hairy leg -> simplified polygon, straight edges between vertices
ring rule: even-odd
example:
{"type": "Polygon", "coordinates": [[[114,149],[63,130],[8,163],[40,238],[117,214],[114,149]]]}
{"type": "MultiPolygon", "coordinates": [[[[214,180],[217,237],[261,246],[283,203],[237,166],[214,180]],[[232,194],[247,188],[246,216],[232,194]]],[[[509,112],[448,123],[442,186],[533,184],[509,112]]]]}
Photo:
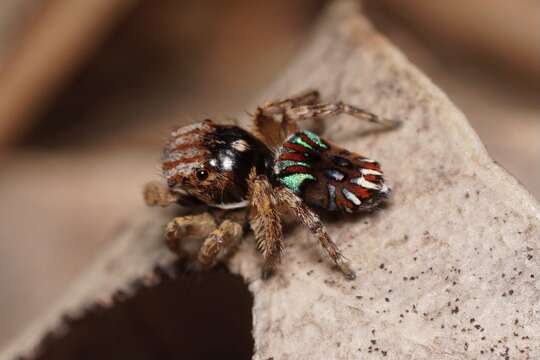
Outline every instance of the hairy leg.
{"type": "Polygon", "coordinates": [[[269,102],[258,108],[256,112],[253,116],[253,131],[263,142],[269,146],[274,147],[280,146],[286,137],[290,134],[298,130],[297,125],[289,120],[285,113],[285,109],[298,106],[316,104],[320,102],[320,96],[318,91],[314,90],[308,90],[294,96],[284,99],[277,100],[269,102]],[[281,118],[276,121],[277,116],[281,116],[281,118]]]}
{"type": "Polygon", "coordinates": [[[170,221],[166,227],[165,235],[166,243],[170,250],[180,255],[184,254],[181,244],[182,241],[200,240],[207,237],[215,230],[217,226],[213,216],[206,212],[200,214],[177,217],[170,221]]]}
{"type": "Polygon", "coordinates": [[[333,242],[328,234],[324,225],[317,214],[311,209],[296,195],[291,191],[283,187],[280,187],[275,189],[277,199],[286,207],[290,209],[293,213],[317,238],[324,249],[330,257],[347,279],[352,280],[356,277],[348,262],[341,252],[337,245],[333,242]]]}
{"type": "Polygon", "coordinates": [[[220,255],[224,253],[226,250],[230,250],[234,245],[236,245],[243,235],[243,229],[241,224],[229,220],[225,220],[206,238],[198,254],[198,263],[204,268],[210,268],[215,265],[220,255]]]}
{"type": "Polygon", "coordinates": [[[259,108],[254,116],[254,131],[264,143],[270,146],[278,147],[284,141],[287,136],[298,130],[297,122],[311,119],[316,120],[320,127],[324,130],[324,125],[322,122],[323,119],[343,114],[347,114],[361,120],[377,124],[388,130],[396,128],[401,124],[401,121],[382,118],[372,113],[354,106],[341,102],[325,104],[320,102],[320,97],[318,91],[312,90],[308,90],[301,94],[285,99],[270,102],[259,108]],[[281,117],[276,123],[276,117],[281,117]]]}
{"type": "Polygon", "coordinates": [[[315,118],[322,119],[336,116],[342,114],[346,114],[354,117],[360,120],[366,121],[380,125],[387,129],[392,129],[396,128],[400,125],[400,121],[382,118],[374,114],[354,106],[340,102],[336,103],[326,104],[313,104],[289,107],[285,109],[285,114],[290,121],[296,122],[315,118]]]}
{"type": "Polygon", "coordinates": [[[277,208],[273,190],[266,176],[260,175],[256,176],[253,171],[250,176],[249,183],[250,215],[250,224],[255,236],[259,249],[262,253],[265,260],[262,273],[263,279],[268,279],[275,270],[280,261],[284,246],[281,220],[277,208]]]}
{"type": "Polygon", "coordinates": [[[311,89],[302,92],[285,99],[281,99],[265,103],[260,109],[262,114],[269,117],[276,115],[282,114],[284,109],[305,105],[312,105],[320,103],[320,95],[318,91],[311,89]]]}

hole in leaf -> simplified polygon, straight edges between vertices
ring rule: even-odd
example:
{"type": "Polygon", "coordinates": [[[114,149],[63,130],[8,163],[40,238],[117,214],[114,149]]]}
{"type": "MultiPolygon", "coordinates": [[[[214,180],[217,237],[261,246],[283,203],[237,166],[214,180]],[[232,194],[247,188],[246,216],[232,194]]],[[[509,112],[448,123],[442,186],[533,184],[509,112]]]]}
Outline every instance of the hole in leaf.
{"type": "Polygon", "coordinates": [[[163,280],[160,284],[152,288],[143,288],[136,295],[108,309],[99,309],[90,312],[81,319],[72,321],[68,333],[60,338],[45,340],[37,359],[126,359],[135,360],[158,359],[162,360],[173,359],[251,359],[253,354],[252,313],[253,298],[242,278],[227,271],[222,267],[213,271],[197,273],[179,274],[176,279],[163,280]]]}

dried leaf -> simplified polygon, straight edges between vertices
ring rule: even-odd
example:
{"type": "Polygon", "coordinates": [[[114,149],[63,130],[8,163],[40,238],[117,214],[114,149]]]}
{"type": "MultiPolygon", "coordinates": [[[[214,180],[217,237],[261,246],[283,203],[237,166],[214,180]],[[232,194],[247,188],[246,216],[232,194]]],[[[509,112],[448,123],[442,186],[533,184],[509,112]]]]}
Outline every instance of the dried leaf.
{"type": "MultiPolygon", "coordinates": [[[[389,118],[403,119],[404,127],[392,132],[371,132],[369,126],[344,116],[328,124],[327,137],[353,150],[380,160],[394,191],[391,204],[375,214],[330,220],[329,231],[357,269],[356,281],[346,281],[330,264],[304,229],[297,227],[286,236],[287,250],[278,274],[265,283],[260,278],[261,259],[252,240],[244,241],[238,252],[229,262],[230,269],[244,278],[254,296],[254,321],[255,359],[346,359],[366,357],[405,359],[461,359],[495,355],[522,358],[540,358],[540,287],[538,283],[540,225],[538,204],[515,180],[493,162],[462,114],[437,88],[370,26],[351,0],[333,3],[320,22],[311,42],[283,75],[265,94],[262,100],[269,100],[312,87],[320,89],[325,100],[344,100],[389,118]]],[[[108,303],[112,294],[121,289],[129,294],[131,285],[143,279],[150,285],[155,279],[151,276],[156,266],[169,268],[174,260],[162,244],[160,233],[168,215],[152,211],[128,227],[77,284],[61,303],[4,353],[5,360],[19,353],[30,353],[49,329],[57,327],[63,313],[75,316],[97,300],[108,303]]]]}

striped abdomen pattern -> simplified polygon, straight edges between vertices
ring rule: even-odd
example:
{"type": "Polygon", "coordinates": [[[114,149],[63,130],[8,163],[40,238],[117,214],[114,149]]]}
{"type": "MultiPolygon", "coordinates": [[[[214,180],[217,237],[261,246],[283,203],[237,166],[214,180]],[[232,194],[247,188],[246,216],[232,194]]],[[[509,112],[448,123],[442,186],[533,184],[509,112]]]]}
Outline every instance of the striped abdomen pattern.
{"type": "Polygon", "coordinates": [[[310,131],[305,130],[291,135],[278,150],[273,170],[277,181],[303,198],[308,204],[325,208],[332,211],[339,210],[350,212],[374,207],[389,194],[389,188],[384,183],[383,175],[380,166],[377,162],[346,150],[329,143],[310,131]]]}

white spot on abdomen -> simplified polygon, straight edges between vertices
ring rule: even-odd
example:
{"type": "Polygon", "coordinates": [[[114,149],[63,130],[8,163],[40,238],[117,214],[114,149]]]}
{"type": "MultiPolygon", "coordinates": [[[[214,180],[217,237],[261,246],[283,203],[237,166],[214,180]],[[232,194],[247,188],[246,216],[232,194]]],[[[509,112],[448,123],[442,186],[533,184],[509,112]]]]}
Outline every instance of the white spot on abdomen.
{"type": "Polygon", "coordinates": [[[363,168],[362,167],[361,172],[362,174],[367,175],[374,175],[381,176],[384,175],[380,172],[375,170],[363,168]]]}
{"type": "Polygon", "coordinates": [[[360,199],[354,194],[345,188],[344,189],[343,187],[342,192],[345,197],[346,198],[354,204],[354,205],[359,206],[361,203],[360,199]]]}
{"type": "Polygon", "coordinates": [[[369,181],[362,177],[358,177],[350,180],[351,183],[361,186],[368,189],[380,190],[381,188],[380,186],[369,181]]]}

